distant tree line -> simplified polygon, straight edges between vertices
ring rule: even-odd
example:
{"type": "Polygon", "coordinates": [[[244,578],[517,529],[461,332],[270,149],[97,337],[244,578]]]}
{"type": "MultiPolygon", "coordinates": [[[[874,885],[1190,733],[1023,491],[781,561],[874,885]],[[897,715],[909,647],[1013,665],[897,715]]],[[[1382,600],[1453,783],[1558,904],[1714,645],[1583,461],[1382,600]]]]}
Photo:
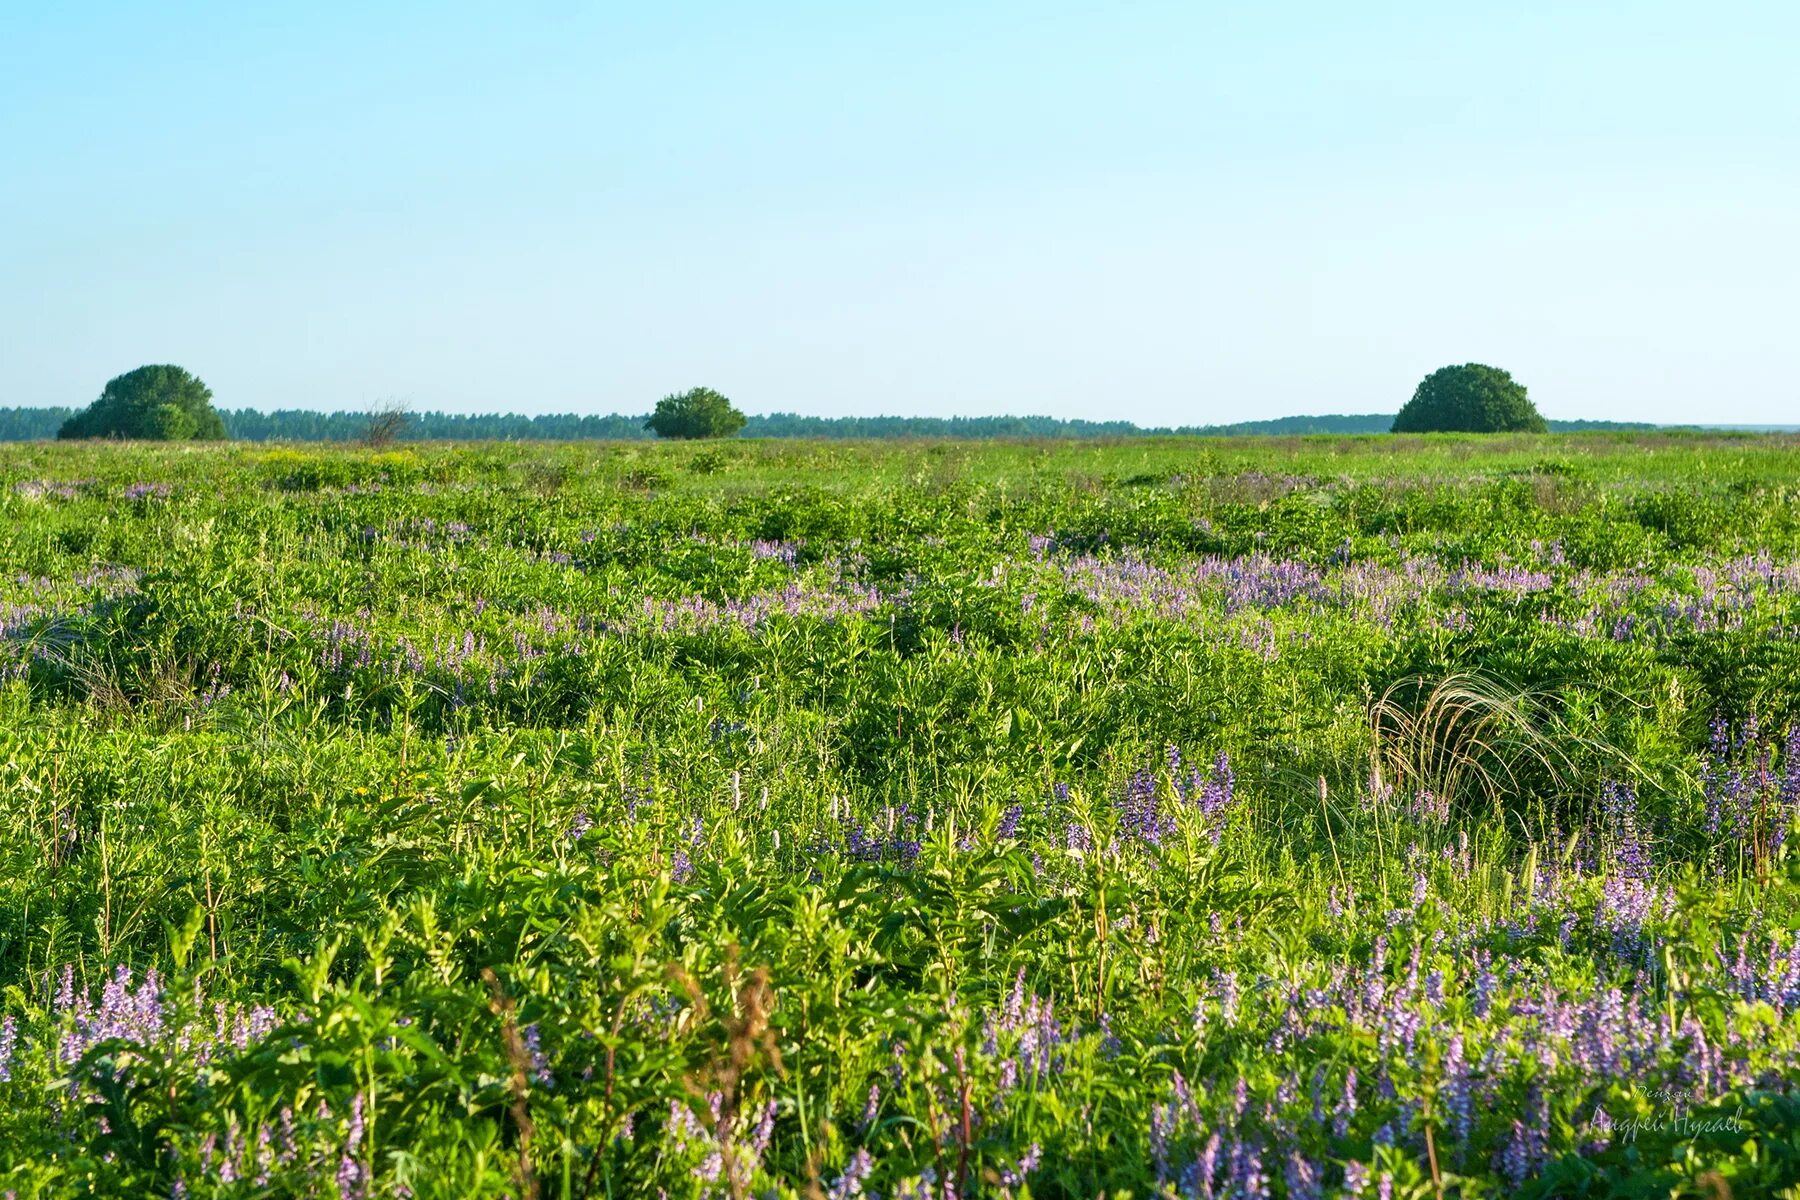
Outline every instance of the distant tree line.
{"type": "MultiPolygon", "coordinates": [[[[644,428],[645,416],[557,414],[530,416],[514,414],[458,414],[438,412],[406,412],[395,434],[397,440],[429,441],[502,440],[654,440],[655,435],[644,428]]],[[[358,411],[322,411],[287,409],[265,413],[250,408],[222,412],[229,437],[249,441],[351,442],[364,440],[369,426],[369,413],[358,411]]]]}
{"type": "Polygon", "coordinates": [[[783,437],[900,439],[911,438],[1075,438],[1174,435],[1225,436],[1243,434],[1347,433],[1384,432],[1393,418],[1379,415],[1361,416],[1338,415],[1295,417],[1212,426],[1142,426],[1126,421],[1096,421],[1039,416],[929,417],[853,417],[827,418],[779,413],[750,417],[742,436],[783,437]]]}
{"type": "Polygon", "coordinates": [[[67,407],[46,408],[0,408],[0,441],[26,441],[54,438],[61,427],[76,411],[67,407]]]}
{"type": "MultiPolygon", "coordinates": [[[[787,413],[748,416],[740,436],[771,438],[951,439],[1115,437],[1170,435],[1228,436],[1385,433],[1394,424],[1393,414],[1299,416],[1208,426],[1146,427],[1123,421],[1068,420],[1043,416],[1007,417],[821,417],[787,413]]],[[[512,414],[465,414],[423,412],[407,414],[397,439],[418,441],[519,440],[654,440],[655,434],[643,427],[648,415],[512,414]]],[[[355,442],[365,440],[370,426],[368,412],[285,409],[266,413],[248,408],[220,411],[228,438],[250,441],[355,442]]],[[[0,408],[0,442],[51,439],[75,411],[68,408],[0,408]]],[[[1658,427],[1644,422],[1548,421],[1552,432],[1587,430],[1644,430],[1658,427]]]]}

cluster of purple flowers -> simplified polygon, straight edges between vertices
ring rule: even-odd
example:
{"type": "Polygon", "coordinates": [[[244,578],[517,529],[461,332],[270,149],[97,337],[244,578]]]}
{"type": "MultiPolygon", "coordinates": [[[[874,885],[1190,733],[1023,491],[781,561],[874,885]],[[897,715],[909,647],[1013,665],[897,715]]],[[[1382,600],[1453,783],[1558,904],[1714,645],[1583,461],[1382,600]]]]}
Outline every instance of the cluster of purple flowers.
{"type": "Polygon", "coordinates": [[[1748,932],[1741,934],[1734,954],[1728,955],[1724,947],[1716,948],[1715,959],[1724,968],[1728,989],[1745,1000],[1765,1002],[1779,1017],[1800,1014],[1800,932],[1771,931],[1767,935],[1766,951],[1760,955],[1751,954],[1752,937],[1748,932]]]}
{"type": "MultiPolygon", "coordinates": [[[[1261,1105],[1261,1114],[1252,1109],[1250,1087],[1240,1074],[1228,1088],[1223,1079],[1192,1086],[1178,1069],[1171,1079],[1169,1100],[1151,1106],[1148,1132],[1153,1163],[1163,1188],[1185,1200],[1265,1200],[1274,1195],[1270,1172],[1278,1165],[1288,1198],[1323,1200],[1327,1179],[1337,1178],[1341,1196],[1359,1196],[1368,1181],[1368,1166],[1355,1159],[1345,1160],[1341,1169],[1329,1158],[1309,1154],[1299,1146],[1292,1132],[1282,1128],[1276,1108],[1294,1103],[1295,1089],[1286,1084],[1261,1105]],[[1210,1112],[1202,1099],[1211,1098],[1210,1112]]],[[[1325,1111],[1318,1089],[1323,1071],[1314,1073],[1313,1112],[1325,1111]]],[[[1354,1075],[1352,1070],[1344,1101],[1351,1113],[1355,1112],[1354,1075]]]]}
{"type": "Polygon", "coordinates": [[[1236,779],[1227,754],[1220,751],[1209,770],[1185,768],[1179,748],[1171,745],[1167,751],[1167,774],[1161,775],[1147,768],[1137,770],[1128,778],[1117,804],[1121,833],[1126,839],[1154,848],[1178,831],[1177,812],[1189,812],[1198,830],[1215,845],[1220,844],[1236,799],[1236,779]],[[1168,785],[1168,806],[1164,803],[1165,779],[1168,785]]]}
{"type": "Polygon", "coordinates": [[[166,1033],[162,983],[153,969],[134,991],[131,972],[121,964],[103,986],[98,1004],[92,1003],[86,993],[75,990],[73,966],[65,966],[54,1004],[55,1011],[69,1016],[68,1027],[61,1040],[58,1057],[63,1064],[72,1065],[99,1044],[116,1040],[141,1044],[159,1043],[166,1033]]]}
{"type": "MultiPolygon", "coordinates": [[[[1112,615],[1142,614],[1183,623],[1217,613],[1266,612],[1278,609],[1342,610],[1390,628],[1402,612],[1416,611],[1432,626],[1467,629],[1472,619],[1458,604],[1489,595],[1510,601],[1543,596],[1542,621],[1584,637],[1665,638],[1679,631],[1744,628],[1751,610],[1768,597],[1800,594],[1800,562],[1776,564],[1765,551],[1713,567],[1673,568],[1657,577],[1639,571],[1607,572],[1571,569],[1557,553],[1541,565],[1464,563],[1452,569],[1431,556],[1403,555],[1396,565],[1336,556],[1330,568],[1258,554],[1232,558],[1214,556],[1157,563],[1130,551],[1112,556],[1074,556],[1054,564],[1065,587],[1112,615]],[[1585,597],[1588,608],[1578,616],[1565,615],[1585,597]]],[[[1267,634],[1250,639],[1267,658],[1267,634]]],[[[1042,559],[1043,550],[1034,539],[1033,554],[1042,559]]]]}
{"type": "Polygon", "coordinates": [[[1790,728],[1779,744],[1779,767],[1777,741],[1760,742],[1758,719],[1753,711],[1734,732],[1722,717],[1714,719],[1709,748],[1703,757],[1701,775],[1708,833],[1725,837],[1727,844],[1763,862],[1780,849],[1800,811],[1800,724],[1790,728]]]}
{"type": "Polygon", "coordinates": [[[828,1200],[849,1200],[867,1195],[864,1189],[866,1181],[875,1168],[875,1161],[866,1149],[859,1148],[853,1155],[826,1192],[828,1200]]]}
{"type": "Polygon", "coordinates": [[[21,480],[13,483],[13,492],[26,500],[37,500],[53,497],[65,500],[73,500],[79,497],[84,489],[92,485],[94,480],[89,479],[71,481],[21,480]]]}
{"type": "MultiPolygon", "coordinates": [[[[570,624],[549,608],[541,608],[527,618],[529,627],[515,627],[511,632],[512,658],[508,660],[492,651],[486,638],[467,628],[457,633],[434,635],[429,650],[422,649],[412,638],[403,635],[384,640],[356,621],[333,619],[324,631],[317,657],[318,665],[327,672],[340,675],[353,670],[373,670],[392,679],[433,679],[451,698],[454,706],[466,702],[470,686],[483,686],[491,696],[530,663],[549,654],[532,635],[565,638],[556,649],[574,657],[585,652],[580,636],[591,632],[592,626],[585,621],[570,624]]],[[[360,620],[369,621],[371,613],[358,614],[360,620]]]]}
{"type": "Polygon", "coordinates": [[[1120,829],[1125,838],[1154,848],[1176,832],[1177,826],[1174,816],[1164,810],[1161,786],[1155,772],[1149,768],[1139,768],[1129,777],[1117,802],[1120,829]]]}
{"type": "MultiPolygon", "coordinates": [[[[1437,1148],[1458,1169],[1481,1158],[1517,1188],[1557,1154],[1603,1148],[1610,1124],[1599,1101],[1618,1092],[1684,1097],[1699,1105],[1735,1087],[1790,1088],[1800,1051],[1791,1037],[1757,1048],[1732,1034],[1723,1044],[1709,1037],[1693,1015],[1672,1022],[1670,1003],[1648,971],[1586,989],[1555,985],[1524,961],[1509,961],[1498,978],[1485,951],[1425,972],[1424,951],[1446,945],[1443,935],[1414,947],[1395,978],[1384,937],[1377,940],[1365,969],[1321,965],[1322,977],[1264,976],[1242,988],[1235,974],[1222,971],[1195,1011],[1200,1056],[1219,1037],[1245,1038],[1266,1049],[1270,1062],[1312,1063],[1252,1090],[1234,1065],[1192,1081],[1177,1070],[1167,1097],[1149,1113],[1149,1143],[1160,1179],[1182,1197],[1268,1195],[1267,1162],[1278,1156],[1288,1187],[1318,1196],[1356,1132],[1422,1157],[1427,1119],[1423,1088],[1435,1093],[1437,1148]],[[1318,1048],[1364,1041],[1378,1050],[1370,1074],[1322,1065],[1318,1048]],[[1564,1143],[1547,1101],[1551,1088],[1575,1101],[1573,1139],[1564,1143]],[[1447,1002],[1460,991],[1474,1022],[1447,1015],[1447,1002]]],[[[1741,942],[1736,957],[1720,956],[1720,975],[1740,995],[1768,1004],[1783,1021],[1800,999],[1800,940],[1774,935],[1760,959],[1741,942]]],[[[1351,1194],[1368,1181],[1365,1172],[1344,1172],[1341,1185],[1351,1194]]],[[[1693,979],[1697,995],[1717,983],[1693,979]]]]}
{"type": "MultiPolygon", "coordinates": [[[[479,536],[473,526],[463,521],[440,521],[428,517],[397,519],[382,526],[366,525],[360,530],[359,539],[364,545],[440,557],[454,547],[479,542],[479,536]]],[[[344,489],[347,495],[361,492],[378,493],[383,489],[378,483],[344,489]]],[[[532,557],[542,557],[533,552],[526,552],[532,557]]]]}
{"type": "Polygon", "coordinates": [[[1623,877],[1640,881],[1648,877],[1652,865],[1650,851],[1642,829],[1637,795],[1630,787],[1615,781],[1608,781],[1603,786],[1600,804],[1600,815],[1609,850],[1623,877]]]}
{"type": "Polygon", "coordinates": [[[684,824],[682,832],[682,844],[673,851],[670,870],[671,878],[677,884],[688,882],[694,872],[692,854],[699,853],[705,844],[705,829],[702,817],[696,814],[689,818],[684,824]]]}
{"type": "Polygon", "coordinates": [[[1445,578],[1444,587],[1451,594],[1471,592],[1495,592],[1517,597],[1550,590],[1556,586],[1556,577],[1548,571],[1536,570],[1516,565],[1503,565],[1493,568],[1465,562],[1445,578]]]}
{"type": "Polygon", "coordinates": [[[1652,934],[1653,927],[1667,922],[1674,913],[1674,891],[1666,885],[1658,885],[1628,874],[1609,874],[1604,878],[1601,894],[1595,910],[1594,925],[1596,932],[1604,936],[1612,955],[1622,961],[1634,963],[1647,968],[1652,962],[1658,943],[1652,934]]]}
{"type": "Polygon", "coordinates": [[[789,541],[776,541],[757,539],[747,543],[753,558],[760,560],[777,560],[791,568],[796,565],[801,543],[789,541]]]}
{"type": "Polygon", "coordinates": [[[0,679],[23,676],[31,659],[55,660],[85,635],[79,631],[96,609],[136,591],[141,575],[138,569],[99,565],[60,579],[20,573],[9,582],[23,594],[13,598],[0,598],[0,659],[15,658],[13,663],[0,662],[0,679]]]}
{"type": "MultiPolygon", "coordinates": [[[[105,1117],[94,1115],[102,1090],[113,1090],[151,1061],[185,1070],[198,1082],[208,1070],[262,1047],[286,1022],[272,1007],[208,1001],[197,979],[191,997],[172,996],[155,970],[140,978],[120,964],[96,990],[78,986],[73,966],[64,967],[48,997],[48,1009],[35,1037],[21,1036],[29,1027],[11,1013],[0,1019],[0,1084],[12,1081],[20,1063],[28,1058],[64,1081],[72,1104],[56,1107],[62,1121],[92,1122],[101,1139],[110,1133],[105,1117]]],[[[312,1195],[328,1179],[341,1200],[359,1200],[371,1192],[362,1146],[366,1127],[365,1096],[354,1095],[346,1118],[336,1117],[324,1099],[305,1115],[285,1105],[268,1121],[246,1125],[233,1110],[221,1110],[213,1132],[183,1131],[168,1149],[176,1169],[172,1195],[185,1196],[204,1183],[209,1189],[243,1183],[262,1189],[289,1172],[312,1195]]]]}
{"type": "MultiPolygon", "coordinates": [[[[959,1028],[979,1028],[978,1045],[958,1044],[947,1063],[936,1055],[921,1059],[899,1041],[893,1042],[889,1083],[897,1092],[909,1085],[926,1093],[926,1130],[946,1167],[962,1162],[975,1142],[991,1142],[990,1130],[999,1128],[1036,1093],[1051,1088],[1068,1066],[1070,1050],[1081,1036],[1058,1016],[1053,999],[1028,988],[1021,970],[1002,1005],[975,1018],[959,1006],[952,1014],[959,1028]]],[[[962,1195],[985,1195],[961,1169],[938,1170],[930,1167],[900,1182],[894,1194],[926,1200],[953,1200],[962,1195]]],[[[1033,1142],[997,1172],[1002,1196],[1014,1195],[1042,1165],[1043,1147],[1033,1142]]],[[[874,1123],[880,1099],[879,1085],[871,1091],[862,1126],[865,1133],[874,1123]]],[[[859,1190],[875,1162],[859,1151],[853,1176],[859,1190]]]]}
{"type": "Polygon", "coordinates": [[[994,1086],[996,1104],[1001,1106],[1016,1089],[1040,1086],[1062,1070],[1069,1036],[1057,1015],[1053,998],[1026,991],[1025,971],[1020,971],[1004,1006],[983,1018],[982,1054],[991,1062],[998,1064],[994,1086]]]}
{"type": "Polygon", "coordinates": [[[646,596],[643,601],[641,620],[618,627],[617,632],[693,633],[726,625],[755,630],[777,616],[833,621],[871,613],[894,599],[871,587],[851,584],[822,588],[798,579],[774,593],[759,593],[718,602],[695,595],[669,602],[646,596]]]}
{"type": "MultiPolygon", "coordinates": [[[[365,610],[351,618],[311,619],[321,625],[317,663],[326,671],[337,675],[352,670],[374,670],[393,678],[432,676],[444,684],[447,693],[484,678],[489,694],[522,672],[527,664],[555,653],[578,658],[590,651],[592,639],[650,634],[693,634],[727,626],[754,631],[778,616],[833,621],[868,614],[898,598],[861,585],[819,586],[797,579],[779,590],[720,601],[694,596],[670,600],[643,596],[637,615],[613,620],[594,615],[568,615],[547,607],[499,620],[490,635],[469,628],[430,634],[430,650],[420,649],[419,640],[404,635],[378,636],[370,628],[375,615],[365,610]],[[494,649],[510,643],[510,657],[494,649]]],[[[475,615],[480,616],[489,606],[477,597],[475,615]]]]}
{"type": "Polygon", "coordinates": [[[340,1117],[324,1099],[308,1113],[300,1114],[291,1106],[283,1106],[273,1119],[245,1128],[231,1112],[225,1115],[225,1135],[208,1132],[177,1158],[177,1172],[170,1194],[179,1200],[204,1187],[209,1190],[245,1183],[262,1190],[280,1182],[304,1195],[335,1196],[337,1200],[364,1200],[372,1194],[373,1181],[365,1150],[368,1112],[364,1094],[353,1095],[348,1114],[340,1117]]]}
{"type": "Polygon", "coordinates": [[[197,986],[191,1003],[178,1022],[168,1006],[163,979],[152,969],[134,987],[132,971],[120,964],[101,987],[97,1000],[76,986],[73,966],[64,966],[51,1008],[64,1022],[56,1057],[63,1066],[72,1066],[96,1049],[113,1042],[128,1047],[164,1046],[177,1050],[201,1067],[221,1056],[244,1052],[263,1041],[281,1022],[276,1011],[266,1006],[230,1006],[220,1001],[207,1006],[197,986]]]}
{"type": "Polygon", "coordinates": [[[30,627],[45,617],[49,610],[42,604],[29,602],[21,604],[0,600],[0,639],[10,638],[28,631],[30,627]]]}
{"type": "Polygon", "coordinates": [[[1244,609],[1266,610],[1291,606],[1301,601],[1324,601],[1328,595],[1322,573],[1308,564],[1258,554],[1240,558],[1212,556],[1189,560],[1173,566],[1160,566],[1133,554],[1111,557],[1077,556],[1057,563],[1065,585],[1088,600],[1107,609],[1147,611],[1167,619],[1183,619],[1217,599],[1228,614],[1244,609]]]}
{"type": "Polygon", "coordinates": [[[1580,571],[1568,575],[1567,590],[1569,597],[1586,600],[1585,610],[1572,617],[1546,607],[1539,620],[1585,637],[1662,642],[1680,634],[1744,629],[1752,612],[1767,600],[1800,594],[1800,562],[1776,563],[1766,549],[1715,565],[1673,567],[1656,577],[1637,570],[1612,573],[1580,571]]]}
{"type": "Polygon", "coordinates": [[[671,1100],[667,1128],[670,1150],[690,1162],[689,1175],[700,1184],[699,1195],[704,1198],[742,1195],[757,1178],[773,1135],[776,1110],[775,1100],[729,1113],[725,1110],[723,1094],[714,1090],[705,1097],[704,1119],[696,1115],[689,1101],[671,1100]]]}
{"type": "Polygon", "coordinates": [[[839,822],[840,836],[836,843],[819,849],[839,854],[848,861],[866,863],[887,863],[908,868],[917,860],[922,848],[919,832],[920,819],[908,802],[888,807],[872,826],[850,811],[846,800],[839,822]]]}

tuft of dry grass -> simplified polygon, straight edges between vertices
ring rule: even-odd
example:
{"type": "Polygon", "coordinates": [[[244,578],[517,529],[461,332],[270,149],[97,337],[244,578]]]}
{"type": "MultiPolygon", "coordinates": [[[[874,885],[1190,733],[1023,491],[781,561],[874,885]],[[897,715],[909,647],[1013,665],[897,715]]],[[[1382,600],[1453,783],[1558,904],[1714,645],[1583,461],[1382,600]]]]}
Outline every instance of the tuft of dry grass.
{"type": "Polygon", "coordinates": [[[1369,705],[1370,760],[1369,785],[1376,794],[1428,792],[1456,808],[1487,807],[1500,815],[1510,804],[1540,794],[1573,795],[1582,770],[1577,758],[1606,761],[1616,774],[1637,774],[1634,764],[1615,748],[1577,735],[1558,712],[1553,693],[1543,689],[1523,689],[1479,672],[1458,672],[1436,679],[1416,675],[1396,681],[1369,705]]]}

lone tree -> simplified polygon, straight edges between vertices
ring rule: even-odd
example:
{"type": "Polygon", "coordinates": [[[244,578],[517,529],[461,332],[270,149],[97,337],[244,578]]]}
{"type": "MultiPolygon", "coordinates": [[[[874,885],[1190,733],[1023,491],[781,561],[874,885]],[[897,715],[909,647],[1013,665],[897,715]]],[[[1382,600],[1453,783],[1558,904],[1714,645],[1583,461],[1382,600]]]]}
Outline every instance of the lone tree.
{"type": "Polygon", "coordinates": [[[1547,424],[1528,397],[1527,390],[1506,371],[1477,363],[1443,367],[1427,376],[1395,418],[1392,433],[1461,432],[1547,432],[1547,424]]]}
{"type": "Polygon", "coordinates": [[[109,380],[98,400],[66,421],[57,433],[59,439],[112,438],[155,440],[222,440],[227,436],[222,419],[212,405],[212,393],[204,383],[184,369],[171,365],[148,365],[109,380]]]}
{"type": "Polygon", "coordinates": [[[745,415],[733,407],[726,397],[710,388],[698,387],[684,393],[668,396],[659,401],[654,412],[645,423],[645,428],[653,430],[659,438],[690,439],[729,437],[739,432],[746,423],[745,415]]]}
{"type": "Polygon", "coordinates": [[[409,402],[398,399],[388,399],[377,403],[366,416],[363,439],[365,445],[371,448],[380,448],[388,446],[400,438],[415,421],[409,402]]]}

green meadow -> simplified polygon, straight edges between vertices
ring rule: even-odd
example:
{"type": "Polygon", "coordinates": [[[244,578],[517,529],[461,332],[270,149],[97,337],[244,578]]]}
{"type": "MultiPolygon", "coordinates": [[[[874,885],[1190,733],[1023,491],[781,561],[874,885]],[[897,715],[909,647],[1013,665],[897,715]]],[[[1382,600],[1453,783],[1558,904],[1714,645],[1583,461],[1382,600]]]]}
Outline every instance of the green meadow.
{"type": "Polygon", "coordinates": [[[0,444],[0,1192],[19,1197],[1140,1197],[1800,1196],[1800,437],[1636,432],[1539,436],[1153,439],[1111,441],[423,444],[384,451],[273,446],[0,444]]]}

